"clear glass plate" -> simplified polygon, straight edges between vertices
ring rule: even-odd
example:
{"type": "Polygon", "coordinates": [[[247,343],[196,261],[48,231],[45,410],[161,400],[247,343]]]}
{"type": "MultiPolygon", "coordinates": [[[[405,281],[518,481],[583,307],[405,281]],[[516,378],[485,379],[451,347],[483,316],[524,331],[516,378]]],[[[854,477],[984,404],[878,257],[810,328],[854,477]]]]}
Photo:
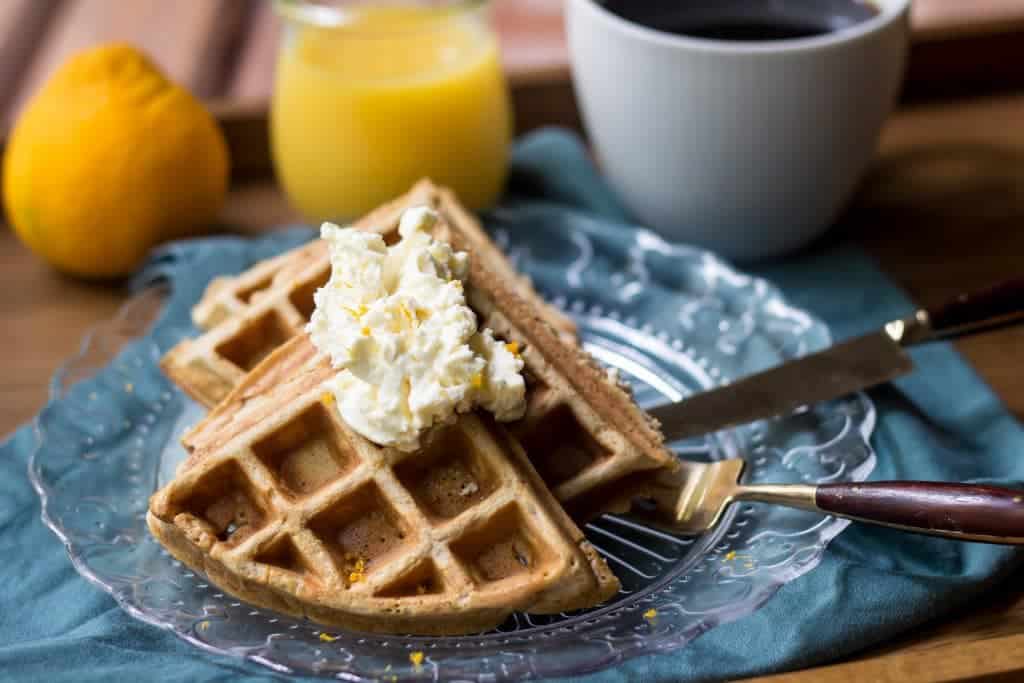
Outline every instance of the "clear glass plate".
{"type": "MultiPolygon", "coordinates": [[[[421,678],[487,680],[582,674],[640,655],[673,650],[717,625],[754,611],[786,583],[815,568],[826,545],[847,523],[803,512],[754,504],[734,507],[716,531],[696,539],[665,534],[618,516],[605,516],[585,527],[586,534],[622,580],[622,591],[613,601],[589,610],[549,617],[516,614],[496,631],[472,636],[435,638],[387,636],[335,631],[238,602],[170,557],[149,535],[144,521],[149,494],[169,479],[184,453],[177,440],[184,429],[201,418],[202,411],[163,377],[157,366],[160,350],[147,331],[163,300],[159,291],[149,290],[133,298],[113,321],[98,326],[54,377],[51,402],[37,420],[39,446],[30,463],[30,476],[39,493],[45,522],[62,539],[78,572],[106,591],[132,616],[166,629],[204,650],[254,661],[283,673],[331,675],[349,680],[421,678]],[[408,655],[415,650],[426,654],[421,664],[413,666],[408,655]]],[[[582,226],[568,230],[563,246],[520,238],[498,229],[495,237],[549,298],[576,318],[585,348],[629,380],[641,405],[676,399],[829,344],[828,330],[809,315],[787,304],[770,284],[735,271],[704,252],[670,245],[642,231],[620,261],[604,259],[600,237],[582,226]],[[588,277],[613,286],[588,286],[588,277]]],[[[868,441],[874,425],[874,409],[865,395],[854,395],[783,417],[672,445],[683,458],[745,457],[748,480],[774,483],[864,480],[876,462],[868,441]]]]}

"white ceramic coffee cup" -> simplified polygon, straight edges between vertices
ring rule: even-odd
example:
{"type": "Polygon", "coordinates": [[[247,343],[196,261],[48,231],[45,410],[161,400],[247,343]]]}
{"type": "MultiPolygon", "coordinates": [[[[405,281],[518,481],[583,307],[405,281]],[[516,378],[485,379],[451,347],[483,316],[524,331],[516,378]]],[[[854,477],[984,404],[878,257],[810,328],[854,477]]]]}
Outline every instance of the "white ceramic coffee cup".
{"type": "Polygon", "coordinates": [[[808,38],[752,42],[706,40],[657,31],[623,19],[592,0],[569,0],[566,17],[574,84],[587,130],[608,180],[641,222],[671,239],[703,246],[734,260],[749,261],[778,255],[810,242],[834,221],[861,177],[875,149],[882,125],[894,105],[902,80],[908,43],[909,0],[873,0],[880,13],[848,28],[808,38]]]}

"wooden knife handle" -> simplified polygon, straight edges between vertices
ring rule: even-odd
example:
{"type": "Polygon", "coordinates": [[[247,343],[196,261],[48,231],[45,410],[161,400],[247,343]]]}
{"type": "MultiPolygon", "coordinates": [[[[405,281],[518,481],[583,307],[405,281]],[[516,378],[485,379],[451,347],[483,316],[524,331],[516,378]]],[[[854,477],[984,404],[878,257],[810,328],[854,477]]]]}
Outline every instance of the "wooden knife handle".
{"type": "Polygon", "coordinates": [[[936,338],[946,339],[984,330],[992,329],[1024,320],[1024,278],[1015,278],[997,284],[989,288],[975,292],[962,294],[942,305],[927,311],[936,338]]]}
{"type": "Polygon", "coordinates": [[[871,482],[863,483],[818,485],[815,495],[815,504],[822,511],[867,522],[956,539],[1006,544],[1024,544],[1024,490],[1014,490],[992,486],[935,482],[871,482]]]}

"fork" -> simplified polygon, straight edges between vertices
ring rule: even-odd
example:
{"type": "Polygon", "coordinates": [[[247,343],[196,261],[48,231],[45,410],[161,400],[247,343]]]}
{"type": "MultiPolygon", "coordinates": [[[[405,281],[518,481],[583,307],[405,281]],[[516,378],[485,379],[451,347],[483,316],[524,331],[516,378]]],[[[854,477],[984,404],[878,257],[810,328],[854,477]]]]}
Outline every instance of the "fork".
{"type": "Polygon", "coordinates": [[[744,484],[739,481],[746,463],[741,459],[729,459],[710,463],[683,462],[677,471],[663,473],[643,495],[655,504],[654,516],[641,512],[647,522],[681,534],[700,534],[715,527],[731,503],[753,501],[812,511],[861,522],[950,539],[1012,545],[1024,545],[1024,491],[985,485],[920,481],[892,481],[811,485],[797,484],[744,484]]]}

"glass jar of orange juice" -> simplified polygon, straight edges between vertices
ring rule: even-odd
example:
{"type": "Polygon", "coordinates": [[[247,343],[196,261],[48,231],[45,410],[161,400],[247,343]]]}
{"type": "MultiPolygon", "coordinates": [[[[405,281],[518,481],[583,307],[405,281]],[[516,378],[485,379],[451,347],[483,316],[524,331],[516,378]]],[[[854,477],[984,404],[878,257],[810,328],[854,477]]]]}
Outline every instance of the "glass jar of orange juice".
{"type": "Polygon", "coordinates": [[[278,57],[271,111],[271,142],[278,177],[293,204],[311,220],[350,220],[407,191],[416,180],[425,177],[453,189],[468,207],[478,209],[491,205],[500,193],[506,175],[511,129],[509,98],[486,0],[423,2],[408,0],[323,1],[275,0],[275,7],[286,23],[278,57]]]}

